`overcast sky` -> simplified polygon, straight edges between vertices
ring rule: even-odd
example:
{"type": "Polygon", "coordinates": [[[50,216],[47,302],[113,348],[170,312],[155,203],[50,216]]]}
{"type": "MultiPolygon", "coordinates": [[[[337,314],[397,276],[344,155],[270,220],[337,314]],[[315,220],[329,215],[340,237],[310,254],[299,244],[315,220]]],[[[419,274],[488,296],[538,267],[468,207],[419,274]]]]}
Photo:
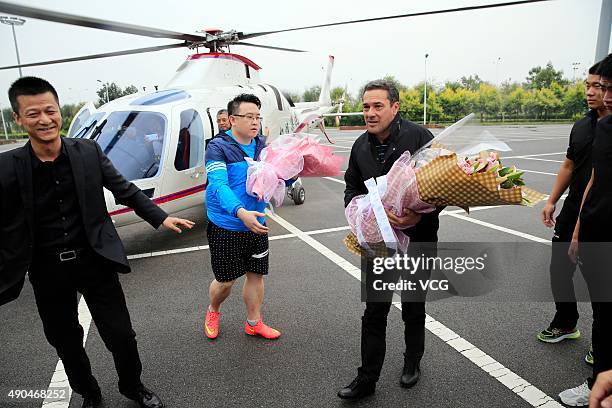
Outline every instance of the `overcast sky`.
{"type": "MultiPolygon", "coordinates": [[[[572,63],[580,62],[579,77],[593,63],[602,0],[555,0],[547,2],[485,10],[375,22],[270,35],[249,40],[255,43],[304,49],[311,52],[300,54],[234,46],[231,51],[246,56],[261,66],[261,78],[284,89],[301,93],[307,87],[321,83],[327,54],[336,56],[332,86],[346,86],[354,93],[365,81],[391,74],[409,86],[424,79],[424,54],[428,53],[428,77],[438,84],[475,73],[490,82],[523,81],[530,68],[551,62],[569,78],[573,77],[572,63]]],[[[188,33],[207,28],[235,29],[247,33],[339,21],[500,2],[496,0],[377,1],[355,0],[347,1],[297,0],[286,2],[267,0],[196,1],[124,0],[85,1],[81,0],[22,0],[20,4],[80,15],[188,33]]],[[[24,74],[44,77],[55,85],[63,103],[96,100],[97,79],[114,82],[123,87],[132,84],[139,88],[165,84],[189,53],[185,48],[145,54],[22,69],[24,74]]],[[[175,40],[162,40],[28,19],[25,25],[16,29],[22,63],[33,62],[171,43],[175,40]]],[[[16,59],[10,26],[0,24],[0,66],[16,64],[16,59]]],[[[0,71],[0,106],[8,106],[7,89],[18,76],[18,69],[0,71]]]]}

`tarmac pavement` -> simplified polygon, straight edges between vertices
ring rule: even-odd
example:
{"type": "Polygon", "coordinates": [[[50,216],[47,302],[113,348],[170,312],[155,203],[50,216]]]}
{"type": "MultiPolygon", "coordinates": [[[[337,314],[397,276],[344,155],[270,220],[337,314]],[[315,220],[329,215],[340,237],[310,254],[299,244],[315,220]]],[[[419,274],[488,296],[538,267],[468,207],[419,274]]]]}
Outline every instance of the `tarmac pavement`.
{"type": "MultiPolygon", "coordinates": [[[[360,363],[360,329],[362,310],[358,272],[360,259],[346,250],[342,242],[348,231],[344,214],[342,177],[305,179],[306,203],[296,207],[288,198],[267,221],[270,228],[270,274],[266,279],[264,320],[284,334],[277,342],[246,336],[243,331],[245,315],[239,283],[222,308],[219,338],[211,342],[202,333],[202,321],[207,305],[207,286],[213,278],[205,231],[206,221],[203,208],[193,208],[179,214],[197,222],[195,228],[178,236],[168,231],[155,231],[144,222],[118,229],[130,256],[133,273],[121,277],[144,365],[143,382],[163,398],[168,407],[238,407],[242,406],[281,407],[555,407],[557,393],[584,381],[592,370],[582,361],[590,343],[591,312],[589,303],[579,303],[581,339],[552,345],[538,342],[535,335],[547,326],[554,313],[554,303],[521,299],[522,293],[467,298],[430,295],[427,311],[429,317],[422,379],[412,390],[400,389],[398,382],[403,362],[403,325],[400,311],[393,307],[388,319],[386,362],[375,395],[355,404],[337,399],[336,391],[352,380],[360,363]]],[[[48,389],[58,361],[54,351],[45,341],[30,285],[26,283],[22,296],[16,301],[0,308],[0,407],[42,407],[42,399],[17,400],[7,397],[11,389],[42,390],[48,389]]],[[[448,207],[440,218],[440,241],[528,243],[534,250],[534,259],[517,263],[516,274],[504,278],[519,289],[527,276],[548,274],[550,230],[540,224],[541,203],[534,208],[507,207],[473,210],[469,215],[448,207]]],[[[529,186],[548,194],[566,148],[570,125],[492,127],[489,131],[509,144],[514,151],[506,153],[506,161],[528,171],[524,177],[529,186]]],[[[113,363],[96,330],[94,323],[87,331],[86,349],[103,392],[105,407],[135,407],[118,393],[113,363]]],[[[329,131],[337,143],[334,149],[346,157],[359,132],[329,131]]],[[[68,406],[79,407],[82,399],[75,395],[68,406]]]]}

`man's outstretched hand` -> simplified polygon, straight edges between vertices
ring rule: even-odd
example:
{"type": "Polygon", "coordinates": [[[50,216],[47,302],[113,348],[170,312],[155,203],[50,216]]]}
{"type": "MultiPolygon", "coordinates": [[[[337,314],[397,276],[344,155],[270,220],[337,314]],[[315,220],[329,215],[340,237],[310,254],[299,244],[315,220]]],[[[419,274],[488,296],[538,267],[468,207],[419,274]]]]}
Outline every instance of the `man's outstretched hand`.
{"type": "Polygon", "coordinates": [[[182,233],[182,228],[190,229],[196,224],[189,220],[169,216],[163,221],[162,225],[167,228],[177,233],[182,233]]]}

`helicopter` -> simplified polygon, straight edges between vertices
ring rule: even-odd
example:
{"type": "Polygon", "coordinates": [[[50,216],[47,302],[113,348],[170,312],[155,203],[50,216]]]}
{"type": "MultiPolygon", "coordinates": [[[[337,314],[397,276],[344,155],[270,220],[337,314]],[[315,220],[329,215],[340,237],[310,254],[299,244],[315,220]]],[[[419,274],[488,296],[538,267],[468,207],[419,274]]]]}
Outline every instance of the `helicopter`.
{"type": "MultiPolygon", "coordinates": [[[[206,142],[219,132],[215,116],[239,93],[254,93],[261,101],[262,124],[261,131],[269,143],[282,134],[304,132],[311,128],[319,128],[327,138],[323,119],[329,116],[358,115],[362,113],[330,113],[335,107],[330,98],[331,76],[335,58],[330,55],[318,102],[295,103],[275,86],[261,80],[259,73],[261,67],[248,58],[230,51],[230,46],[258,47],[287,52],[306,52],[303,50],[250,43],[243,41],[251,38],[292,31],[384,20],[539,2],[549,0],[525,0],[512,2],[363,19],[252,33],[245,33],[234,30],[225,31],[215,28],[206,29],[194,34],[183,33],[75,15],[0,1],[0,12],[47,21],[150,37],[172,39],[181,41],[173,44],[1,67],[0,70],[71,62],[142,53],[185,47],[197,52],[188,56],[165,86],[150,92],[141,92],[116,99],[97,108],[89,102],[75,115],[67,136],[94,139],[125,178],[131,181],[169,214],[204,204],[206,184],[206,174],[204,165],[206,142]],[[210,49],[205,53],[198,53],[200,47],[210,49]]],[[[117,227],[141,221],[132,210],[117,203],[109,191],[105,191],[107,209],[117,227]]],[[[299,178],[288,191],[288,195],[298,205],[305,201],[305,191],[299,178]]]]}
{"type": "MultiPolygon", "coordinates": [[[[297,106],[273,85],[260,81],[257,64],[237,54],[217,52],[191,55],[166,86],[154,92],[133,94],[114,100],[95,109],[92,104],[87,104],[78,112],[69,129],[68,136],[94,139],[125,178],[133,182],[169,214],[203,204],[206,179],[204,164],[206,142],[220,131],[216,121],[217,113],[227,106],[227,102],[240,93],[253,93],[262,101],[262,132],[268,142],[280,135],[305,130],[304,121],[313,114],[319,116],[333,108],[329,99],[329,90],[333,61],[331,55],[319,101],[297,106]]],[[[110,192],[106,192],[107,208],[116,225],[121,226],[140,221],[133,211],[116,203],[110,192]]],[[[299,179],[289,189],[288,194],[297,205],[305,201],[305,191],[299,179]]]]}

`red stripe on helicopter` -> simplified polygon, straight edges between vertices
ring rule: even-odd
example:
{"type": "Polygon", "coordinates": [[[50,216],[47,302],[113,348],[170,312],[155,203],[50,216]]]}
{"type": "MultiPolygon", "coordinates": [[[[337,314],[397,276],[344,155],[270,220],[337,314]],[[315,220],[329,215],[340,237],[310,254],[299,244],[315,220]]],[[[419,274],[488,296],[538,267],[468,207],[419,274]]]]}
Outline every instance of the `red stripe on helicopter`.
{"type": "MultiPolygon", "coordinates": [[[[160,205],[172,201],[183,198],[190,195],[195,194],[202,191],[205,191],[207,185],[203,184],[204,185],[197,186],[168,195],[152,199],[153,203],[160,205]]],[[[126,207],[121,209],[114,211],[108,214],[111,216],[119,215],[133,211],[133,208],[126,207]]]]}
{"type": "Polygon", "coordinates": [[[256,70],[260,70],[262,68],[251,60],[243,56],[237,54],[227,53],[202,53],[200,54],[194,54],[189,56],[187,60],[193,60],[207,58],[215,58],[226,59],[237,60],[246,64],[256,70]]]}

